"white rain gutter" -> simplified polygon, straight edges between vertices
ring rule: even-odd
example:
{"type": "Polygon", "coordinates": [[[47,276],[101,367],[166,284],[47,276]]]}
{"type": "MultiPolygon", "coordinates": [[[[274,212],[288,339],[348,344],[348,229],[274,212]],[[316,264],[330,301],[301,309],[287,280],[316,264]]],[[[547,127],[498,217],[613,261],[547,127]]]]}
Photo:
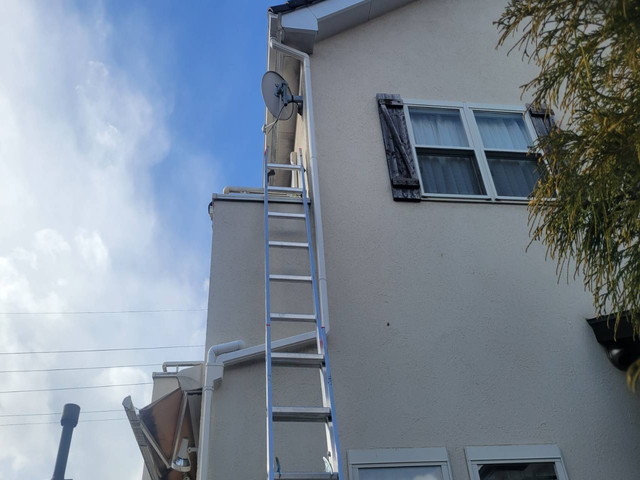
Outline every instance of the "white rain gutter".
{"type": "Polygon", "coordinates": [[[270,36],[269,45],[272,49],[291,56],[301,61],[303,65],[304,75],[304,102],[303,107],[304,111],[309,155],[309,165],[311,172],[311,182],[313,195],[312,206],[314,211],[315,243],[317,258],[318,291],[320,299],[320,311],[323,325],[328,335],[329,331],[329,320],[324,248],[324,240],[317,163],[313,102],[311,83],[311,63],[309,55],[299,50],[290,47],[279,42],[274,38],[270,36]]]}

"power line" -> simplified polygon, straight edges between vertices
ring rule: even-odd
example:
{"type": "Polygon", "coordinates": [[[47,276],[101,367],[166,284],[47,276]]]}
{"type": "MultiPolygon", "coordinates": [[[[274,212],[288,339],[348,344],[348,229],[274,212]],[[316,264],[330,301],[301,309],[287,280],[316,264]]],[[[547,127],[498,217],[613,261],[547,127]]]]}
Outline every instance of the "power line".
{"type": "Polygon", "coordinates": [[[158,366],[162,364],[157,362],[156,363],[146,364],[137,364],[119,365],[103,366],[81,367],[56,368],[44,369],[35,369],[13,370],[0,370],[0,374],[15,373],[28,373],[43,372],[66,371],[87,370],[108,369],[115,368],[138,367],[143,367],[158,366]]]}
{"type": "Polygon", "coordinates": [[[188,312],[200,312],[208,310],[204,308],[199,308],[197,309],[160,309],[138,310],[124,310],[102,311],[57,311],[35,312],[0,312],[0,315],[75,315],[98,314],[124,314],[147,313],[188,312]]]}
{"type": "MultiPolygon", "coordinates": [[[[57,422],[36,422],[20,423],[4,424],[0,424],[0,427],[15,426],[38,425],[42,425],[61,424],[58,420],[57,422]]],[[[99,419],[79,420],[78,423],[101,422],[114,421],[118,421],[127,420],[126,416],[125,418],[117,418],[99,419]]]]}
{"type": "MultiPolygon", "coordinates": [[[[62,415],[63,412],[50,412],[48,413],[36,413],[14,414],[0,414],[0,417],[20,417],[41,416],[62,415]]],[[[103,413],[112,412],[121,412],[124,410],[121,408],[119,409],[93,410],[84,410],[80,412],[83,414],[103,413]]]]}
{"type": "Polygon", "coordinates": [[[30,392],[59,391],[66,390],[92,389],[105,388],[118,387],[127,386],[150,385],[154,382],[140,382],[138,383],[129,383],[121,384],[101,385],[88,386],[72,387],[62,387],[54,388],[38,389],[18,390],[0,391],[0,394],[27,393],[30,392]]]}
{"type": "Polygon", "coordinates": [[[152,350],[161,349],[190,348],[200,348],[206,345],[173,345],[171,346],[139,347],[121,348],[90,349],[76,350],[62,350],[40,351],[31,351],[9,352],[0,352],[0,355],[16,355],[39,354],[75,353],[97,352],[120,351],[152,350]]]}

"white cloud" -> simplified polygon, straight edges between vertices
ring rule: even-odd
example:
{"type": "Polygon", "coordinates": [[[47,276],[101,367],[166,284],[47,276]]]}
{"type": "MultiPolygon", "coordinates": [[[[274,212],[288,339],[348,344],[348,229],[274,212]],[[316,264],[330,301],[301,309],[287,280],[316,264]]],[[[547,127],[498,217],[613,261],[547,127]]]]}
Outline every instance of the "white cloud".
{"type": "MultiPolygon", "coordinates": [[[[0,312],[123,310],[149,307],[164,308],[200,306],[207,300],[200,287],[201,276],[190,283],[178,256],[168,260],[163,252],[180,250],[166,244],[168,236],[159,227],[159,215],[151,189],[151,168],[163,160],[171,144],[163,99],[151,96],[145,86],[119,66],[108,52],[113,28],[98,14],[75,13],[71,3],[6,0],[0,2],[0,64],[4,67],[0,80],[0,217],[3,223],[0,238],[0,312]]],[[[203,315],[189,314],[77,316],[59,315],[36,316],[0,314],[0,351],[39,351],[170,344],[188,327],[195,344],[203,341],[203,315]]],[[[140,455],[126,421],[80,423],[74,436],[66,477],[99,480],[114,478],[139,478],[142,466],[140,455]]],[[[51,475],[60,431],[59,425],[0,427],[0,437],[13,439],[2,443],[0,480],[19,478],[45,478],[51,475]]],[[[81,419],[105,418],[85,411],[119,408],[121,399],[130,393],[140,407],[150,400],[149,385],[97,390],[67,390],[33,393],[0,394],[0,414],[59,412],[68,401],[82,405],[81,419]]],[[[1,391],[151,381],[150,368],[130,367],[121,369],[7,374],[0,375],[1,391]]],[[[190,360],[201,352],[192,350],[149,353],[124,352],[65,355],[2,356],[4,370],[17,370],[162,362],[169,355],[190,360]]],[[[48,416],[0,418],[0,424],[59,420],[59,416],[48,416]]]]}
{"type": "Polygon", "coordinates": [[[108,267],[109,259],[109,252],[100,235],[95,231],[90,234],[82,229],[80,229],[74,239],[79,252],[84,261],[91,267],[103,270],[108,267]]]}
{"type": "Polygon", "coordinates": [[[60,233],[52,229],[43,229],[36,232],[34,236],[34,247],[37,252],[45,254],[52,258],[54,258],[59,255],[70,251],[70,246],[60,233]]]}

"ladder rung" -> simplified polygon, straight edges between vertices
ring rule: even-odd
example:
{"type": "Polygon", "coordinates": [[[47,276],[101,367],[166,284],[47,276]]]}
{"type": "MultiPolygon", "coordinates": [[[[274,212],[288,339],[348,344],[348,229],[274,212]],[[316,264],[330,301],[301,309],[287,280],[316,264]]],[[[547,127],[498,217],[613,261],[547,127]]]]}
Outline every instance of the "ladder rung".
{"type": "Polygon", "coordinates": [[[278,321],[301,322],[316,322],[316,316],[313,314],[303,314],[281,313],[272,313],[270,317],[272,321],[278,321]]]}
{"type": "Polygon", "coordinates": [[[276,169],[295,170],[299,170],[303,168],[301,165],[284,164],[280,164],[276,163],[277,164],[269,163],[271,164],[267,164],[267,168],[276,169]]]}
{"type": "Polygon", "coordinates": [[[321,368],[324,364],[324,357],[320,354],[298,353],[289,353],[273,352],[271,355],[271,359],[272,365],[291,367],[316,367],[321,368]]]}
{"type": "Polygon", "coordinates": [[[301,194],[302,192],[302,188],[286,187],[272,186],[268,186],[267,189],[269,192],[290,193],[294,193],[301,194]]]}
{"type": "Polygon", "coordinates": [[[273,421],[284,422],[326,422],[331,420],[331,409],[327,407],[272,407],[272,415],[273,421]]]}
{"type": "Polygon", "coordinates": [[[301,472],[299,473],[286,473],[276,474],[276,478],[279,480],[338,480],[338,473],[328,473],[324,472],[318,473],[311,473],[301,472]]]}
{"type": "Polygon", "coordinates": [[[271,217],[279,218],[294,219],[305,219],[305,214],[301,213],[297,213],[277,212],[268,212],[268,216],[271,217]]]}
{"type": "Polygon", "coordinates": [[[301,282],[312,282],[312,276],[290,275],[270,274],[269,279],[273,281],[301,282]]]}
{"type": "Polygon", "coordinates": [[[269,246],[271,247],[290,248],[308,248],[309,244],[305,242],[297,242],[277,241],[269,241],[269,246]]]}

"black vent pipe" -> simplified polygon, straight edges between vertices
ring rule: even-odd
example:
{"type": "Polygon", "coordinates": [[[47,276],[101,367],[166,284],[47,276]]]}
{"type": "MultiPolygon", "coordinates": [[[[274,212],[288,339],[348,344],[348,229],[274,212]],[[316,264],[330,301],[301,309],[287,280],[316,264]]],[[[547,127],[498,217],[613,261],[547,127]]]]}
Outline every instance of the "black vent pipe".
{"type": "Polygon", "coordinates": [[[65,472],[69,453],[73,429],[77,426],[80,411],[80,407],[75,404],[65,404],[61,418],[62,432],[52,480],[64,480],[65,472]]]}

